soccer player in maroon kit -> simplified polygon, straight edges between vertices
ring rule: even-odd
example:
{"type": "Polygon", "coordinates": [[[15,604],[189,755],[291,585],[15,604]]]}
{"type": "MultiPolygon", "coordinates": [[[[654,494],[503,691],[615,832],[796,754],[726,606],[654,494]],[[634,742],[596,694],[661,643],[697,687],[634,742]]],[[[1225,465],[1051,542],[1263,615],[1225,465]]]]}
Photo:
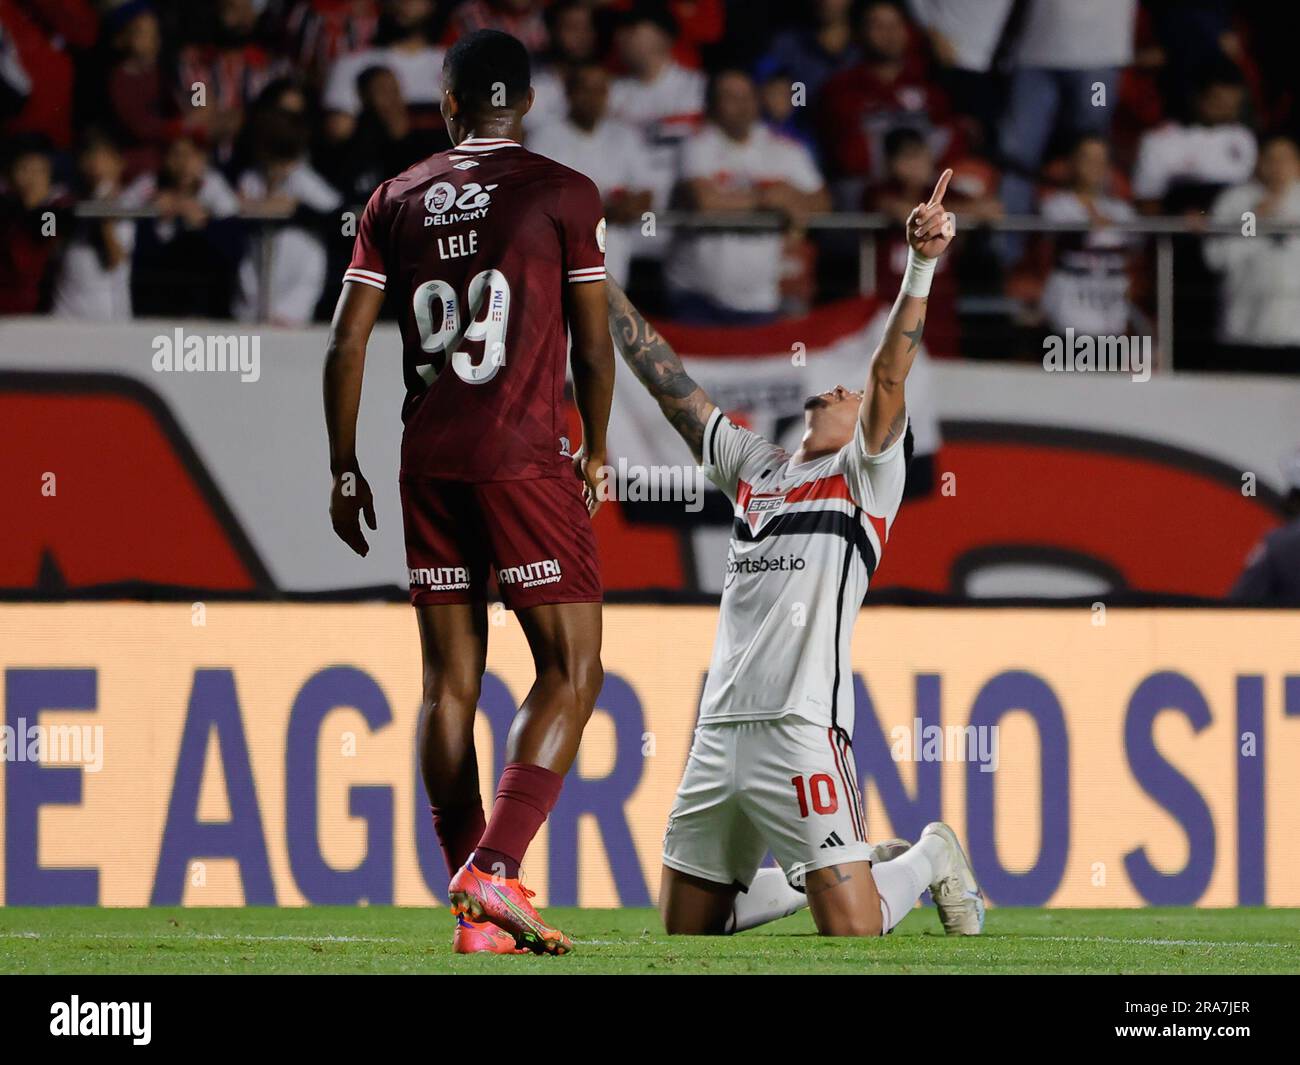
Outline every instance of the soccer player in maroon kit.
{"type": "Polygon", "coordinates": [[[419,742],[422,773],[451,880],[447,893],[458,919],[454,950],[565,954],[572,942],[538,915],[519,879],[519,862],[554,804],[601,687],[601,588],[590,517],[598,501],[614,375],[604,279],[604,224],[600,195],[589,178],[519,146],[522,118],[532,104],[529,57],[521,42],[496,31],[479,31],[458,40],[445,57],[442,112],[455,148],[431,157],[378,187],[365,209],[331,329],[323,383],[334,487],[329,508],[335,532],[361,556],[369,551],[359,519],[376,528],[371,492],[357,465],[355,433],[367,341],[388,291],[399,303],[406,389],[400,480],[411,599],[417,611],[423,651],[423,705],[419,742]],[[505,769],[486,825],[480,796],[473,730],[487,648],[486,584],[491,565],[505,604],[516,612],[535,660],[536,678],[509,732],[505,769]],[[562,404],[567,336],[584,445],[572,453],[562,404]]]}

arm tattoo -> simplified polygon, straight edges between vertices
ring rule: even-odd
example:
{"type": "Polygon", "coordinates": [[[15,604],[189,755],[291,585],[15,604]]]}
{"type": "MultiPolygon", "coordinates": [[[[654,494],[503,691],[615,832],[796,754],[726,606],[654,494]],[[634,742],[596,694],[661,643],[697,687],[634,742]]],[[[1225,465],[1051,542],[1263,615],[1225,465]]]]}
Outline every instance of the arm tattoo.
{"type": "Polygon", "coordinates": [[[895,416],[882,442],[877,453],[884,452],[893,444],[904,431],[906,423],[906,412],[904,408],[895,416]]]}
{"type": "Polygon", "coordinates": [[[922,336],[925,322],[922,317],[912,331],[904,330],[902,335],[909,339],[910,343],[908,349],[909,354],[916,349],[922,336]]]}
{"type": "Polygon", "coordinates": [[[697,458],[701,455],[705,425],[712,405],[707,396],[686,372],[677,354],[630,302],[624,292],[612,281],[608,284],[610,326],[621,355],[659,405],[665,416],[690,447],[697,458]]]}

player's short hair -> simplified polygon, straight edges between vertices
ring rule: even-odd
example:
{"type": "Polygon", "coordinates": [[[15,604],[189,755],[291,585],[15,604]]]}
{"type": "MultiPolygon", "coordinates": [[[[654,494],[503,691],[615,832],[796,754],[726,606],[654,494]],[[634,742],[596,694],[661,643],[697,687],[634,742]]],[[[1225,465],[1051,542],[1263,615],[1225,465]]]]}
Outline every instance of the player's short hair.
{"type": "Polygon", "coordinates": [[[531,83],[531,63],[528,51],[518,39],[501,31],[482,29],[463,36],[448,50],[443,65],[444,86],[454,93],[462,107],[473,113],[516,109],[526,101],[531,83]],[[498,89],[504,89],[504,105],[500,102],[502,98],[498,89]]]}

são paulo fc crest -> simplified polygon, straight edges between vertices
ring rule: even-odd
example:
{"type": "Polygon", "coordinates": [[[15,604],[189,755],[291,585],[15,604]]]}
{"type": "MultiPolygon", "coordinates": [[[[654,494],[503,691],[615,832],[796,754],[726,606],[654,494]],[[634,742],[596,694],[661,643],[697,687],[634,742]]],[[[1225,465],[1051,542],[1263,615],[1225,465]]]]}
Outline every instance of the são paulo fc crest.
{"type": "Polygon", "coordinates": [[[748,502],[745,513],[745,518],[752,532],[756,533],[772,516],[780,511],[786,500],[785,494],[771,495],[752,496],[748,502]]]}

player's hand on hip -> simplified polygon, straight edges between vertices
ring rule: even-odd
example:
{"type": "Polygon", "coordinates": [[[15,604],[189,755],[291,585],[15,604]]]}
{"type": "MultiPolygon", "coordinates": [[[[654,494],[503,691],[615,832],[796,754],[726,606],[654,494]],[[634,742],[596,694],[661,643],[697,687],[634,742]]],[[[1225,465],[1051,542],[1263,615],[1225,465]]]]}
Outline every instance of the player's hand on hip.
{"type": "Polygon", "coordinates": [[[909,215],[907,222],[907,237],[909,246],[919,255],[933,260],[945,251],[955,235],[956,216],[944,208],[942,201],[953,173],[952,169],[946,169],[940,177],[928,203],[918,204],[909,215]]]}
{"type": "Polygon", "coordinates": [[[368,554],[369,546],[361,529],[361,515],[365,517],[366,523],[371,530],[377,529],[377,525],[371,489],[360,471],[346,471],[335,476],[330,504],[330,516],[334,531],[354,552],[363,557],[368,554]]]}
{"type": "Polygon", "coordinates": [[[583,498],[589,514],[592,518],[606,497],[609,470],[604,453],[589,453],[584,446],[575,455],[573,461],[575,471],[583,484],[583,498]]]}

